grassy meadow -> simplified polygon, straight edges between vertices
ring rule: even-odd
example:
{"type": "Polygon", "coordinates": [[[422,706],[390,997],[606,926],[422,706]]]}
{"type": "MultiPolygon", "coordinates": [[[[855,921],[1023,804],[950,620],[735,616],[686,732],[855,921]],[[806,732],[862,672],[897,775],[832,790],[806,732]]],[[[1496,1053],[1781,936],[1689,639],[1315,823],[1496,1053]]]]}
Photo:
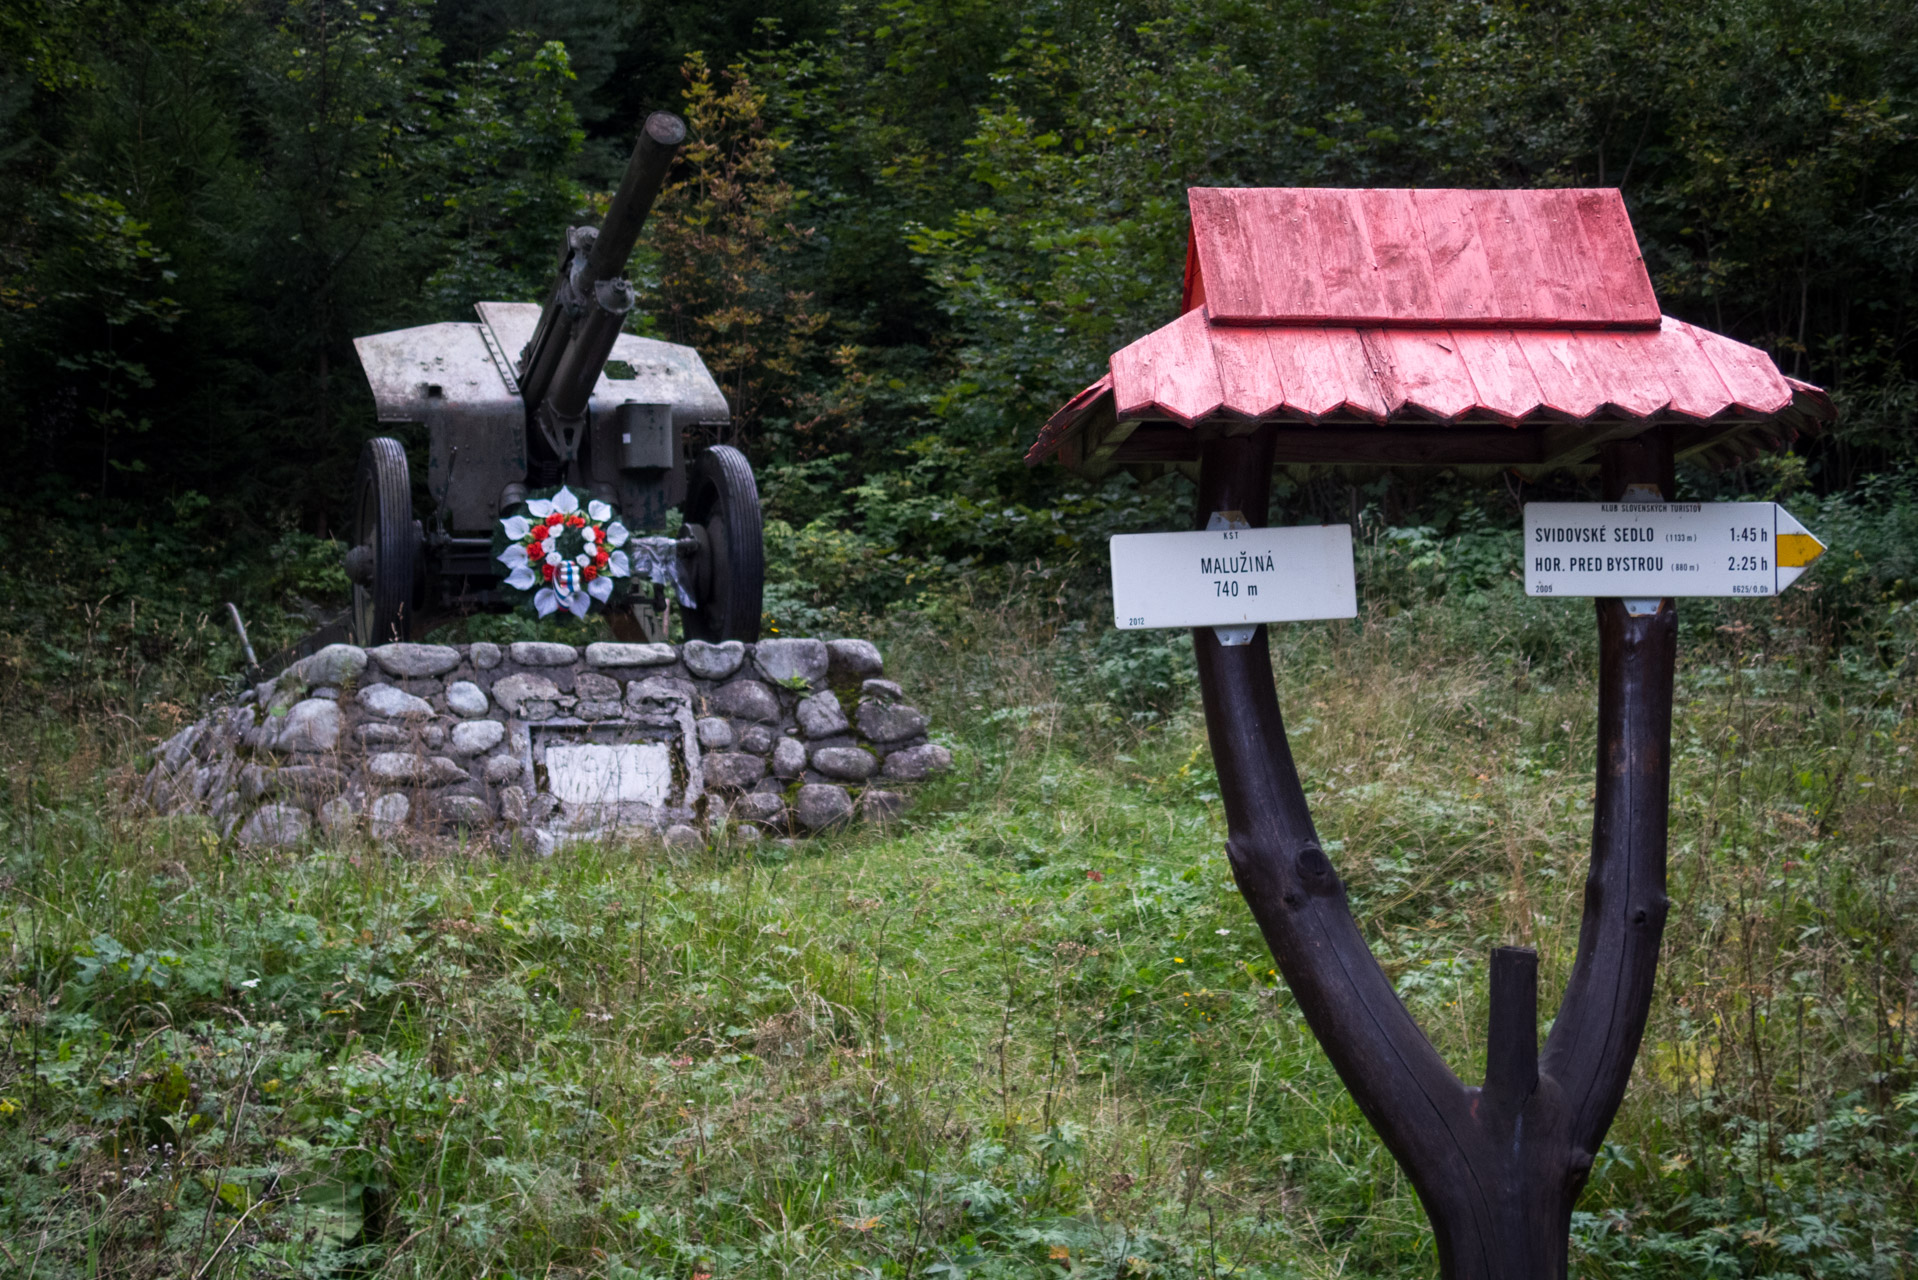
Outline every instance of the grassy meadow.
{"type": "MultiPolygon", "coordinates": [[[[917,1277],[1408,1277],[1434,1274],[1423,1214],[1303,1026],[1225,870],[1223,821],[1182,639],[1111,642],[1092,607],[1038,571],[976,580],[876,625],[892,671],[919,695],[958,762],[899,826],[787,844],[716,839],[699,855],[637,845],[574,848],[542,861],[453,846],[410,857],[366,843],[253,854],[195,821],[139,818],[118,802],[138,746],[182,710],[152,704],[26,727],[9,737],[0,920],[0,1274],[10,1277],[917,1277]]],[[[1899,1277],[1918,1271],[1918,1099],[1910,1066],[1918,894],[1911,670],[1896,652],[1829,645],[1800,598],[1685,608],[1674,748],[1670,917],[1657,1002],[1633,1086],[1574,1223],[1578,1275],[1899,1277]]],[[[1513,588],[1376,603],[1358,623],[1298,625],[1275,633],[1283,705],[1322,834],[1382,963],[1461,1075],[1479,1072],[1488,949],[1506,942],[1538,947],[1547,1012],[1573,955],[1589,834],[1596,643],[1588,604],[1526,601],[1513,588]]]]}

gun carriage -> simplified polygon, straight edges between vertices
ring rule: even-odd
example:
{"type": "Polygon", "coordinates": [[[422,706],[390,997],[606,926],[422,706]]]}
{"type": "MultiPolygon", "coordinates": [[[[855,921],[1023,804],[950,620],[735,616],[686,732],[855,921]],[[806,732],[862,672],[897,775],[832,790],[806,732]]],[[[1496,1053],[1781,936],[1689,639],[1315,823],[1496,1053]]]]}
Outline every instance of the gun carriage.
{"type": "MultiPolygon", "coordinates": [[[[347,572],[353,587],[347,631],[361,645],[408,639],[426,613],[502,606],[492,533],[497,520],[536,490],[561,484],[612,504],[633,531],[660,530],[676,507],[683,521],[674,558],[686,635],[707,640],[757,639],[763,591],[762,523],[756,484],[748,460],[730,445],[689,448],[689,438],[716,436],[730,421],[726,399],[694,348],[622,332],[636,295],[622,273],[687,128],[677,116],[661,112],[647,118],[603,226],[569,228],[546,304],[479,302],[477,323],[439,323],[361,337],[354,342],[383,423],[423,425],[428,439],[426,490],[432,501],[430,527],[415,516],[407,455],[400,441],[387,435],[366,442],[359,461],[347,572]]],[[[633,610],[649,639],[663,638],[664,585],[633,610]]]]}

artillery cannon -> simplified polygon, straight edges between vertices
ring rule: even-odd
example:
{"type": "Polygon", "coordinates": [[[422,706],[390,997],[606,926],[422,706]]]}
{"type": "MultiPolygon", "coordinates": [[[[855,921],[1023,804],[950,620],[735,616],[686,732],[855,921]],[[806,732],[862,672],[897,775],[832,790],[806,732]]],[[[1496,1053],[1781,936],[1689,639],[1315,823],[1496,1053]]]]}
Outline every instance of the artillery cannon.
{"type": "MultiPolygon", "coordinates": [[[[621,331],[636,298],[622,272],[687,129],[679,117],[662,111],[647,118],[603,226],[569,228],[547,303],[479,302],[479,323],[440,323],[360,337],[354,343],[383,423],[424,425],[428,438],[427,490],[433,501],[431,528],[416,519],[406,451],[394,437],[368,440],[359,459],[351,540],[345,559],[353,597],[346,630],[358,645],[409,639],[420,616],[432,612],[501,606],[492,538],[495,522],[535,489],[562,484],[613,504],[634,531],[661,529],[673,507],[682,513],[676,568],[686,635],[712,641],[757,639],[763,595],[762,519],[753,471],[739,450],[721,444],[689,452],[688,432],[712,433],[730,423],[727,401],[695,349],[621,331]]],[[[654,586],[654,603],[634,610],[647,639],[663,639],[663,586],[654,586]]]]}

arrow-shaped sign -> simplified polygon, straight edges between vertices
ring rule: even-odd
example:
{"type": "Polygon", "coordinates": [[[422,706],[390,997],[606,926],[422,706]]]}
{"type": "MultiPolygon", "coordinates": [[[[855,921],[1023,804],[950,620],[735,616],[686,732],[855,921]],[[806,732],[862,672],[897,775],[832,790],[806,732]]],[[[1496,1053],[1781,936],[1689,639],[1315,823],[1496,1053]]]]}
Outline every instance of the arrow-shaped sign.
{"type": "Polygon", "coordinates": [[[1613,503],[1530,503],[1525,506],[1524,578],[1527,595],[1578,597],[1774,596],[1788,586],[1826,549],[1824,545],[1776,503],[1704,503],[1621,502],[1613,503]]]}

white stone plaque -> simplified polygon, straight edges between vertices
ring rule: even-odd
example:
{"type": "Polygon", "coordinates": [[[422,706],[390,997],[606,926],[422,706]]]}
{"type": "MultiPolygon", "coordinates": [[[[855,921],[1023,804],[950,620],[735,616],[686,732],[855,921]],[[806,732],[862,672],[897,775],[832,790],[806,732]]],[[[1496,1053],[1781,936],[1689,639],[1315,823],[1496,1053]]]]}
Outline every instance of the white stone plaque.
{"type": "Polygon", "coordinates": [[[1524,510],[1524,582],[1528,596],[1663,598],[1687,596],[1769,597],[1785,589],[1826,548],[1795,519],[1775,503],[1527,503],[1524,510]]]}
{"type": "Polygon", "coordinates": [[[609,744],[551,744],[544,749],[549,791],[557,800],[576,805],[602,805],[634,803],[661,807],[668,803],[673,783],[670,745],[662,742],[609,744]]]}
{"type": "Polygon", "coordinates": [[[1203,531],[1116,535],[1110,541],[1115,623],[1119,629],[1182,628],[1356,617],[1356,597],[1350,526],[1343,525],[1268,528],[1224,528],[1203,531]]]}

